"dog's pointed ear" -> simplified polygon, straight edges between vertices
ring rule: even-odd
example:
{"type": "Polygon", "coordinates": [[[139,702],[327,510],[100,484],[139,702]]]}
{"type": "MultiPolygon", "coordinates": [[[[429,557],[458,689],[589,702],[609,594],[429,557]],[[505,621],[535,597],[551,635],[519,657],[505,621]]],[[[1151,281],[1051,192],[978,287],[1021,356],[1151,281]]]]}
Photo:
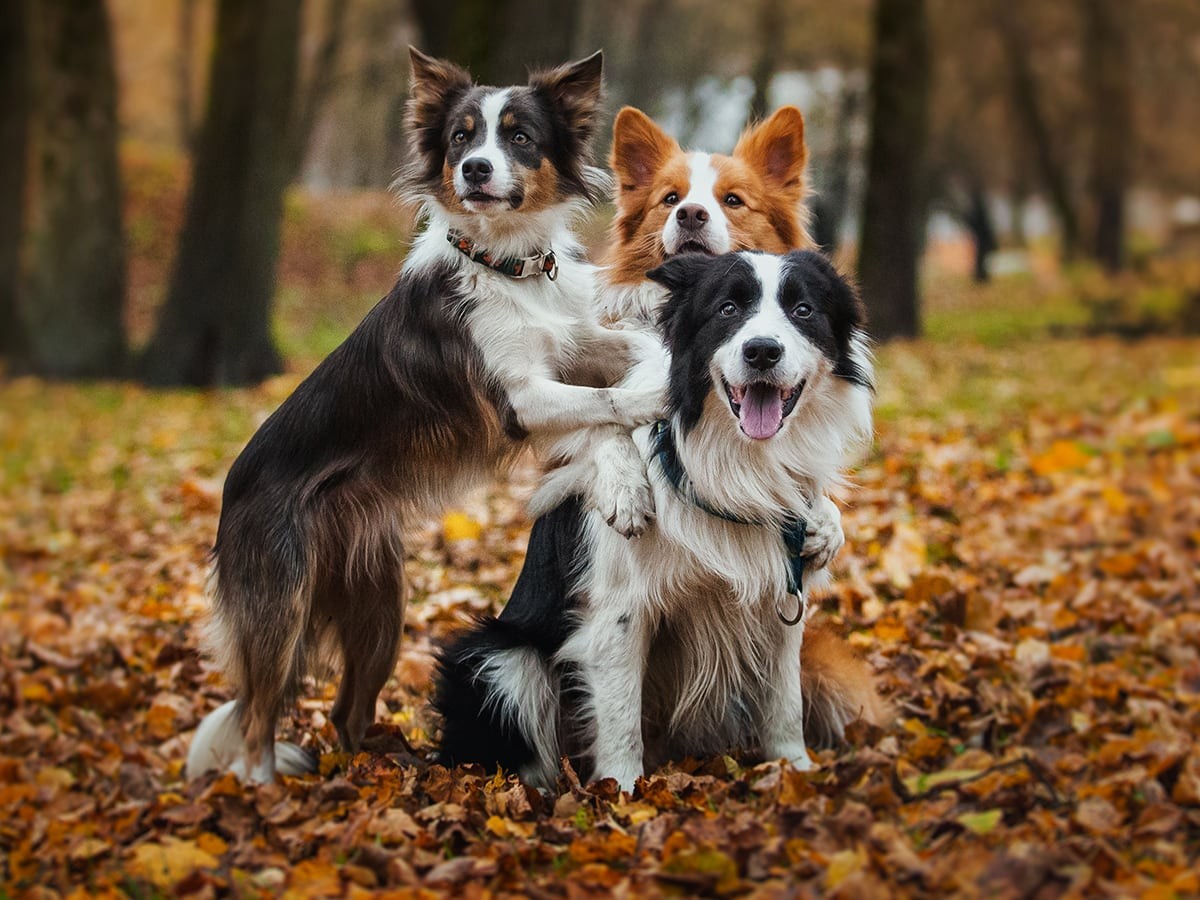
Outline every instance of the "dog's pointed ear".
{"type": "Polygon", "coordinates": [[[456,96],[472,87],[472,78],[468,72],[453,63],[426,55],[410,44],[411,75],[409,113],[409,124],[418,127],[439,109],[444,109],[456,96]]]}
{"type": "Polygon", "coordinates": [[[451,62],[430,57],[410,45],[411,72],[410,95],[406,109],[406,119],[411,158],[405,177],[409,183],[418,185],[436,179],[441,168],[445,149],[443,142],[447,116],[454,101],[471,88],[473,83],[469,73],[451,62]]]}
{"type": "Polygon", "coordinates": [[[802,196],[804,191],[804,171],[808,156],[803,115],[796,106],[783,106],[766,120],[752,127],[741,136],[734,150],[734,156],[741,158],[763,175],[768,185],[773,189],[802,196]]]}
{"type": "Polygon", "coordinates": [[[570,123],[571,131],[582,147],[591,138],[595,130],[603,92],[603,51],[597,51],[587,58],[565,64],[549,70],[530,74],[529,86],[542,93],[549,99],[557,114],[570,123]]]}
{"type": "Polygon", "coordinates": [[[679,144],[642,111],[632,107],[624,107],[619,112],[613,125],[613,145],[610,157],[610,165],[617,177],[619,192],[636,191],[649,185],[655,174],[672,154],[681,152],[679,144]]]}

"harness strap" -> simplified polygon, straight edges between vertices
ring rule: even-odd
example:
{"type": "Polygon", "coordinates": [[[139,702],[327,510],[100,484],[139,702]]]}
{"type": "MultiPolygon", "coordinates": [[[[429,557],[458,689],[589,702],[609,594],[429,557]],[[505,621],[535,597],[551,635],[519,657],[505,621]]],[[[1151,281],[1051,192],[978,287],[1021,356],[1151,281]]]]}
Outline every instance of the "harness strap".
{"type": "MultiPolygon", "coordinates": [[[[734,524],[763,527],[772,524],[766,521],[741,518],[709,504],[689,487],[685,488],[686,473],[679,458],[670,423],[664,419],[655,422],[651,432],[653,454],[668,481],[676,492],[707,514],[734,524]]],[[[797,614],[793,617],[785,616],[781,610],[777,610],[782,621],[789,626],[800,622],[804,615],[803,578],[804,561],[802,557],[806,535],[806,523],[799,515],[791,514],[780,524],[780,533],[787,556],[788,592],[799,599],[797,614]]]]}

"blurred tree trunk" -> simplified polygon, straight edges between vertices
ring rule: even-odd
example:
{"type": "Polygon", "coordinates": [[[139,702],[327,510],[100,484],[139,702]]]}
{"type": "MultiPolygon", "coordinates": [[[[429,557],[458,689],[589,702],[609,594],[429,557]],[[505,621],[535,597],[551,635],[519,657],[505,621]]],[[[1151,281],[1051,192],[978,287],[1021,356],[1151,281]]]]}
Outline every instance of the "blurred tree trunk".
{"type": "Polygon", "coordinates": [[[916,335],[919,329],[918,256],[923,219],[922,181],[927,133],[929,94],[929,58],[925,0],[876,0],[874,19],[874,43],[871,70],[870,140],[867,165],[867,181],[859,248],[859,277],[873,335],[880,339],[916,335]]]}
{"type": "Polygon", "coordinates": [[[118,152],[117,89],[112,38],[104,0],[37,0],[33,5],[33,40],[37,74],[33,122],[37,187],[31,210],[31,270],[21,309],[29,341],[29,364],[34,371],[54,377],[101,377],[121,374],[127,357],[122,318],[126,278],[118,152]]]}
{"type": "Polygon", "coordinates": [[[977,283],[985,283],[990,280],[989,259],[997,247],[996,237],[982,181],[973,178],[970,183],[967,206],[963,221],[972,236],[974,251],[973,280],[977,283]]]}
{"type": "Polygon", "coordinates": [[[858,114],[861,95],[858,87],[845,83],[840,91],[834,141],[833,153],[822,168],[823,183],[818,185],[816,195],[811,205],[813,212],[812,234],[816,244],[829,256],[835,254],[840,244],[841,229],[849,200],[849,181],[852,157],[852,125],[858,114]]]}
{"type": "Polygon", "coordinates": [[[0,0],[0,160],[6,161],[0,168],[0,356],[22,361],[27,349],[24,328],[18,308],[21,232],[24,219],[25,181],[27,162],[31,80],[29,42],[29,10],[26,0],[0,0]]]}
{"type": "Polygon", "coordinates": [[[1062,234],[1061,254],[1066,261],[1075,257],[1079,243],[1079,226],[1066,169],[1056,154],[1048,124],[1039,101],[1039,90],[1029,56],[1029,42],[1022,32],[1012,0],[998,0],[996,8],[1000,31],[1009,68],[1009,88],[1013,110],[1032,147],[1033,163],[1057,216],[1062,234]]]}
{"type": "Polygon", "coordinates": [[[580,27],[582,0],[413,0],[412,7],[422,39],[422,49],[428,53],[449,59],[467,68],[479,84],[504,85],[525,82],[527,69],[557,65],[576,55],[575,39],[580,27]]]}
{"type": "Polygon", "coordinates": [[[1089,185],[1093,200],[1094,232],[1092,252],[1109,272],[1118,271],[1124,264],[1125,196],[1129,182],[1135,140],[1132,107],[1129,37],[1123,0],[1081,0],[1084,25],[1084,63],[1092,104],[1092,135],[1089,185]]]}
{"type": "Polygon", "coordinates": [[[769,111],[769,94],[771,82],[781,63],[785,33],[784,0],[758,0],[756,28],[756,41],[759,51],[754,61],[752,75],[754,90],[748,111],[747,124],[764,119],[769,111]]]}
{"type": "Polygon", "coordinates": [[[178,37],[178,51],[175,61],[176,91],[177,95],[176,110],[180,146],[190,153],[194,150],[196,135],[195,118],[193,108],[194,37],[196,12],[196,0],[179,0],[178,37]]]}
{"type": "Polygon", "coordinates": [[[315,125],[336,83],[338,62],[346,35],[348,0],[328,0],[322,37],[312,62],[310,75],[297,103],[297,112],[293,126],[289,181],[295,180],[304,164],[315,125]]]}
{"type": "Polygon", "coordinates": [[[199,137],[186,215],[168,295],[158,327],[142,359],[142,376],[151,384],[226,385],[254,383],[281,370],[282,362],[271,336],[271,306],[275,286],[284,190],[288,181],[300,20],[300,0],[219,0],[207,112],[199,137]]]}

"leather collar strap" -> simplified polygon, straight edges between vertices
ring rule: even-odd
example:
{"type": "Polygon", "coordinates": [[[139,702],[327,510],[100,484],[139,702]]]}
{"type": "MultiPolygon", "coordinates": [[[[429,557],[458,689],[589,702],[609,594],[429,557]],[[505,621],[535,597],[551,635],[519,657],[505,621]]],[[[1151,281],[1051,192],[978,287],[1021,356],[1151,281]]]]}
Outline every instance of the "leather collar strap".
{"type": "MultiPolygon", "coordinates": [[[[676,492],[707,514],[735,524],[760,527],[772,524],[764,521],[741,518],[708,504],[692,490],[684,488],[685,472],[679,459],[670,423],[666,420],[659,420],[654,423],[651,434],[653,454],[668,481],[676,492]]],[[[788,592],[799,598],[798,610],[794,617],[786,616],[781,609],[776,609],[780,619],[787,625],[797,625],[804,617],[803,575],[804,561],[802,557],[806,533],[806,522],[800,517],[792,513],[780,524],[780,533],[788,558],[788,592]]]]}
{"type": "Polygon", "coordinates": [[[558,266],[554,251],[550,249],[543,253],[521,258],[515,257],[496,258],[486,250],[479,248],[477,244],[457,229],[450,229],[447,234],[447,239],[450,244],[473,261],[493,269],[512,278],[519,279],[538,276],[544,274],[552,281],[557,280],[558,266]]]}

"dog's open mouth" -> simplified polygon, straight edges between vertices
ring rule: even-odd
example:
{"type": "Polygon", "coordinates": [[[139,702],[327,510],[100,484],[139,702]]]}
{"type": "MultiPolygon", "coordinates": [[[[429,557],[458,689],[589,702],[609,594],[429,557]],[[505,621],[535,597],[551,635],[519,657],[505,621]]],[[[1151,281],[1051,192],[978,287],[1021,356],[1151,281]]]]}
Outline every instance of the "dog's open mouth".
{"type": "Polygon", "coordinates": [[[781,429],[784,419],[794,410],[806,383],[803,379],[799,384],[789,388],[763,382],[757,382],[746,385],[733,385],[723,382],[731,409],[739,421],[741,431],[754,440],[765,440],[774,436],[781,429]]]}

